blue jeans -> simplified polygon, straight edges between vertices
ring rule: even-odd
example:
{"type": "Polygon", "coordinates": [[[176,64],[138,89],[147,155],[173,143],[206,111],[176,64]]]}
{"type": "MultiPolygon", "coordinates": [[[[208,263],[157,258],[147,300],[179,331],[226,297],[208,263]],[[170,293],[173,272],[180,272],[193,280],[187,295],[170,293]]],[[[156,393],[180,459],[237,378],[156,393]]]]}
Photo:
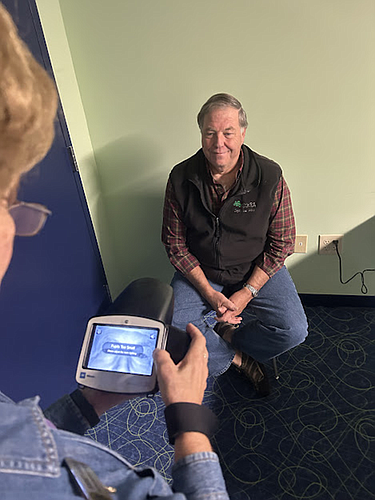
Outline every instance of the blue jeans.
{"type": "MultiPolygon", "coordinates": [[[[211,307],[200,295],[190,282],[177,271],[174,276],[171,284],[174,290],[175,297],[173,321],[173,325],[184,330],[189,322],[195,324],[205,336],[209,355],[209,369],[210,375],[220,375],[228,369],[233,359],[236,350],[247,353],[255,359],[261,362],[267,361],[285,352],[303,342],[307,335],[307,320],[294,284],[285,266],[284,266],[262,287],[257,297],[252,299],[241,315],[243,319],[240,327],[235,330],[231,345],[224,341],[214,332],[212,318],[216,315],[211,312],[211,307]]],[[[214,289],[221,292],[224,286],[209,282],[214,289]]]]}

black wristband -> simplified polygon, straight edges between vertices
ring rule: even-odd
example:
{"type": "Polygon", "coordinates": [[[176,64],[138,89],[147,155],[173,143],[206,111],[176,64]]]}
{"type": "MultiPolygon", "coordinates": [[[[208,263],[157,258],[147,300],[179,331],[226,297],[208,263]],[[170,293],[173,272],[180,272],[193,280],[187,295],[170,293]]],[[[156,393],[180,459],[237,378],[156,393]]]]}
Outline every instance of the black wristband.
{"type": "Polygon", "coordinates": [[[98,424],[100,420],[94,408],[86,399],[82,393],[80,389],[77,389],[69,395],[82,414],[86,419],[89,423],[91,427],[93,427],[98,424]]]}
{"type": "Polygon", "coordinates": [[[176,437],[185,432],[199,432],[205,434],[209,439],[211,437],[218,427],[218,420],[215,414],[210,409],[205,406],[192,403],[181,402],[172,404],[166,407],[164,412],[166,421],[170,444],[174,444],[176,437]]]}

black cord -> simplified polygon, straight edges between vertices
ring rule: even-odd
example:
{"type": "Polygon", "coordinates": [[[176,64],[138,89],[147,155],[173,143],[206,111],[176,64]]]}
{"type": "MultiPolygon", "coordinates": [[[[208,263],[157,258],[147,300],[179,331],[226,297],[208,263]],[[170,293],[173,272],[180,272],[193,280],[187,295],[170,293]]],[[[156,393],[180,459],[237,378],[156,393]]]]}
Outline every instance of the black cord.
{"type": "Polygon", "coordinates": [[[345,285],[355,278],[355,277],[359,275],[361,279],[361,291],[364,295],[368,293],[368,289],[365,283],[365,276],[364,276],[366,272],[375,272],[375,269],[365,269],[364,271],[355,273],[352,277],[345,281],[343,281],[342,276],[342,259],[338,249],[338,240],[333,240],[333,244],[334,244],[339,261],[339,273],[340,277],[339,277],[341,284],[345,285]]]}

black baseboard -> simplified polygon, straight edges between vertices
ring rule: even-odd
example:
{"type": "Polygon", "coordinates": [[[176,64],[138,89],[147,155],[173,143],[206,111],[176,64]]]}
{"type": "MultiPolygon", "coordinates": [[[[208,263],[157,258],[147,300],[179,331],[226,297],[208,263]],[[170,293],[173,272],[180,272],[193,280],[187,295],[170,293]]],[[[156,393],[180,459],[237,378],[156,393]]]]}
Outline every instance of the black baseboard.
{"type": "Polygon", "coordinates": [[[312,306],[340,307],[375,307],[375,296],[364,296],[336,295],[312,294],[299,294],[302,304],[307,307],[312,306]]]}

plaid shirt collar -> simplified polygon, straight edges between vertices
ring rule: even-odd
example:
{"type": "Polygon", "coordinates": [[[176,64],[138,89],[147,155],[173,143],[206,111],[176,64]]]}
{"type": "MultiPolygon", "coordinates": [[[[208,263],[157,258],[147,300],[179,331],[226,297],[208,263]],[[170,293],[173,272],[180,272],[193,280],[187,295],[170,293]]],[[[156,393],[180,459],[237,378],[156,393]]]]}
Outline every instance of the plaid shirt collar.
{"type": "Polygon", "coordinates": [[[244,156],[242,147],[240,153],[236,166],[237,170],[235,182],[227,189],[225,190],[223,186],[219,183],[214,181],[210,168],[208,160],[206,158],[206,165],[209,182],[209,189],[212,206],[211,207],[214,213],[217,214],[220,209],[222,204],[228,196],[231,190],[237,182],[242,171],[244,164],[244,156]]]}

